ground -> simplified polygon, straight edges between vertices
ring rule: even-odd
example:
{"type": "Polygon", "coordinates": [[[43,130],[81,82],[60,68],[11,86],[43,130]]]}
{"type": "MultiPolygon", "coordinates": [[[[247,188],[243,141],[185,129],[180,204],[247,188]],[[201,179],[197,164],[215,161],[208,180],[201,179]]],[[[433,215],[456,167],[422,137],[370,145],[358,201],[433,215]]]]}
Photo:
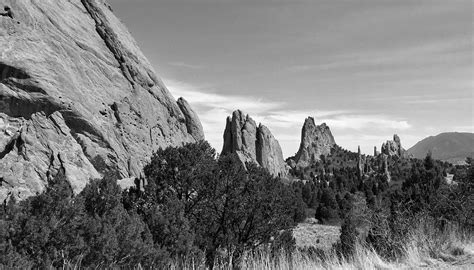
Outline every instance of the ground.
{"type": "Polygon", "coordinates": [[[313,247],[319,249],[325,250],[329,250],[339,239],[340,233],[340,227],[336,226],[330,226],[317,224],[317,221],[314,219],[308,219],[305,223],[301,223],[294,229],[293,234],[296,240],[296,245],[301,248],[308,247],[313,247]]]}

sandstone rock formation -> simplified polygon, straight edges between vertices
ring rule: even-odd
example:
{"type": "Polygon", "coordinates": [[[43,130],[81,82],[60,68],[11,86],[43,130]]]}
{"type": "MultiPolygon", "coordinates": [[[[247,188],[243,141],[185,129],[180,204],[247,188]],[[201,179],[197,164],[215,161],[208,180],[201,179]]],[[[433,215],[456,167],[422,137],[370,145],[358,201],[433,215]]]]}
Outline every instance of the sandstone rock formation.
{"type": "Polygon", "coordinates": [[[389,157],[393,156],[404,157],[406,152],[403,148],[401,144],[401,141],[398,135],[394,134],[393,141],[388,141],[382,145],[381,152],[381,153],[389,156],[389,157]]]}
{"type": "Polygon", "coordinates": [[[304,125],[302,129],[301,142],[299,150],[294,158],[295,163],[299,167],[305,167],[309,166],[312,162],[319,161],[321,155],[327,155],[331,153],[331,149],[336,145],[336,143],[332,134],[329,127],[324,123],[322,125],[316,126],[315,123],[314,118],[310,117],[305,120],[304,125]]]}
{"type": "Polygon", "coordinates": [[[388,164],[388,156],[386,154],[382,154],[382,164],[383,174],[387,182],[391,182],[391,177],[388,164]]]}
{"type": "Polygon", "coordinates": [[[9,183],[0,185],[0,201],[10,194],[23,198],[44,190],[47,180],[61,169],[65,170],[67,178],[76,192],[80,191],[90,178],[96,178],[109,171],[116,171],[121,178],[137,177],[155,149],[204,139],[200,121],[184,99],[176,102],[154,71],[127,30],[113,14],[109,5],[102,0],[48,0],[42,1],[24,0],[20,1],[6,0],[1,3],[10,6],[15,15],[14,19],[0,16],[0,178],[9,183]]]}
{"type": "Polygon", "coordinates": [[[242,111],[238,110],[233,112],[232,117],[228,117],[224,134],[224,142],[222,154],[232,153],[236,153],[242,162],[254,162],[267,169],[273,176],[285,177],[288,173],[288,169],[284,160],[283,157],[281,148],[278,142],[273,136],[268,128],[261,124],[257,126],[254,120],[249,115],[245,115],[242,111]]]}
{"type": "Polygon", "coordinates": [[[357,164],[357,171],[359,179],[361,179],[365,172],[366,161],[364,156],[362,156],[360,146],[358,147],[357,164]]]}
{"type": "Polygon", "coordinates": [[[196,112],[194,112],[194,111],[189,104],[184,98],[180,97],[177,102],[178,105],[185,118],[185,122],[187,129],[188,133],[197,141],[203,140],[205,136],[204,135],[203,128],[198,116],[196,112]]]}

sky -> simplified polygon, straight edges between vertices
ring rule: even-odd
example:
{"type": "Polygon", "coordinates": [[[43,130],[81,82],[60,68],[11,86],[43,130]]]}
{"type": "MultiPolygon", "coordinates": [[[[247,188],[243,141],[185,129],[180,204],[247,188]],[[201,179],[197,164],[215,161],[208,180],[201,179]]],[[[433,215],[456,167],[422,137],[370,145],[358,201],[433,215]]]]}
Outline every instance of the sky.
{"type": "Polygon", "coordinates": [[[373,146],[379,147],[396,133],[401,137],[402,145],[407,149],[423,138],[445,132],[474,132],[473,3],[469,0],[230,0],[109,0],[116,14],[128,28],[155,69],[175,98],[184,97],[198,113],[207,139],[215,149],[221,151],[226,118],[238,108],[269,128],[281,146],[285,157],[293,156],[298,150],[303,122],[309,116],[314,117],[317,124],[328,123],[338,145],[353,151],[360,145],[364,153],[373,153],[373,146]]]}

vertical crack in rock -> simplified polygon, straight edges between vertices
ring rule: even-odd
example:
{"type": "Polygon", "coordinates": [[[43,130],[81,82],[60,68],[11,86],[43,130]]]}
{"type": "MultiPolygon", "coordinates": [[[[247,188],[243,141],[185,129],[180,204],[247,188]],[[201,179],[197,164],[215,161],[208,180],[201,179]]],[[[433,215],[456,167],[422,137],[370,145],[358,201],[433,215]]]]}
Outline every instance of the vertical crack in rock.
{"type": "Polygon", "coordinates": [[[137,84],[149,91],[156,83],[156,79],[149,76],[150,72],[146,71],[146,77],[136,66],[139,61],[134,54],[128,51],[119,39],[117,35],[113,30],[106,16],[100,8],[95,0],[80,0],[96,24],[96,29],[98,33],[104,41],[106,45],[118,62],[121,70],[124,76],[130,83],[133,87],[137,84]]]}
{"type": "Polygon", "coordinates": [[[118,105],[115,101],[110,107],[112,110],[115,118],[118,124],[121,124],[122,122],[121,118],[120,117],[119,108],[118,110],[118,105]]]}

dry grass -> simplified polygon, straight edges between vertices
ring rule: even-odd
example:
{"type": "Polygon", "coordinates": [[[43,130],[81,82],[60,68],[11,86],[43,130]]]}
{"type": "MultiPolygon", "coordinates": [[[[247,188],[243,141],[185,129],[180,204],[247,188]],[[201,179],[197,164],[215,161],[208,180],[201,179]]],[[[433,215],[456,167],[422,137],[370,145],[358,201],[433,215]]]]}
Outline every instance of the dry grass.
{"type": "MultiPolygon", "coordinates": [[[[291,257],[283,255],[272,257],[267,253],[248,254],[244,260],[243,269],[256,270],[299,270],[322,269],[326,270],[365,269],[369,270],[392,269],[474,269],[474,235],[465,233],[453,228],[442,233],[436,230],[432,226],[424,224],[412,232],[411,240],[406,245],[404,255],[395,261],[389,261],[384,259],[373,250],[365,246],[359,244],[354,255],[350,258],[341,258],[329,251],[325,258],[311,257],[304,252],[296,251],[291,257]]],[[[339,238],[339,227],[304,223],[297,227],[294,233],[299,246],[314,246],[326,250],[339,238]],[[317,243],[310,237],[314,237],[325,240],[317,243]]],[[[230,265],[220,264],[216,269],[231,269],[230,265]]],[[[187,268],[191,269],[205,269],[203,268],[187,268]]]]}
{"type": "Polygon", "coordinates": [[[333,244],[334,244],[339,240],[340,234],[340,226],[329,226],[316,224],[316,220],[310,219],[307,222],[300,224],[294,229],[293,234],[295,238],[297,247],[302,248],[312,247],[326,251],[330,250],[333,244]]]}
{"type": "MultiPolygon", "coordinates": [[[[404,255],[395,261],[388,261],[384,259],[371,249],[361,245],[357,246],[355,254],[350,258],[340,258],[336,254],[329,252],[323,258],[311,256],[304,252],[298,251],[288,256],[281,254],[273,258],[268,252],[247,253],[244,257],[242,269],[257,270],[347,270],[416,269],[474,269],[474,235],[462,232],[454,228],[443,233],[435,230],[429,226],[416,228],[405,247],[404,255]]],[[[304,236],[318,235],[318,237],[330,235],[334,237],[335,233],[340,231],[338,227],[324,226],[306,223],[301,225],[294,233],[304,236]]],[[[184,264],[173,263],[168,269],[173,270],[205,270],[204,261],[187,260],[184,264]]],[[[231,270],[230,262],[218,262],[215,268],[221,270],[231,270]]],[[[81,269],[79,265],[66,265],[63,269],[81,269]]],[[[139,266],[134,269],[144,269],[139,266]]]]}

